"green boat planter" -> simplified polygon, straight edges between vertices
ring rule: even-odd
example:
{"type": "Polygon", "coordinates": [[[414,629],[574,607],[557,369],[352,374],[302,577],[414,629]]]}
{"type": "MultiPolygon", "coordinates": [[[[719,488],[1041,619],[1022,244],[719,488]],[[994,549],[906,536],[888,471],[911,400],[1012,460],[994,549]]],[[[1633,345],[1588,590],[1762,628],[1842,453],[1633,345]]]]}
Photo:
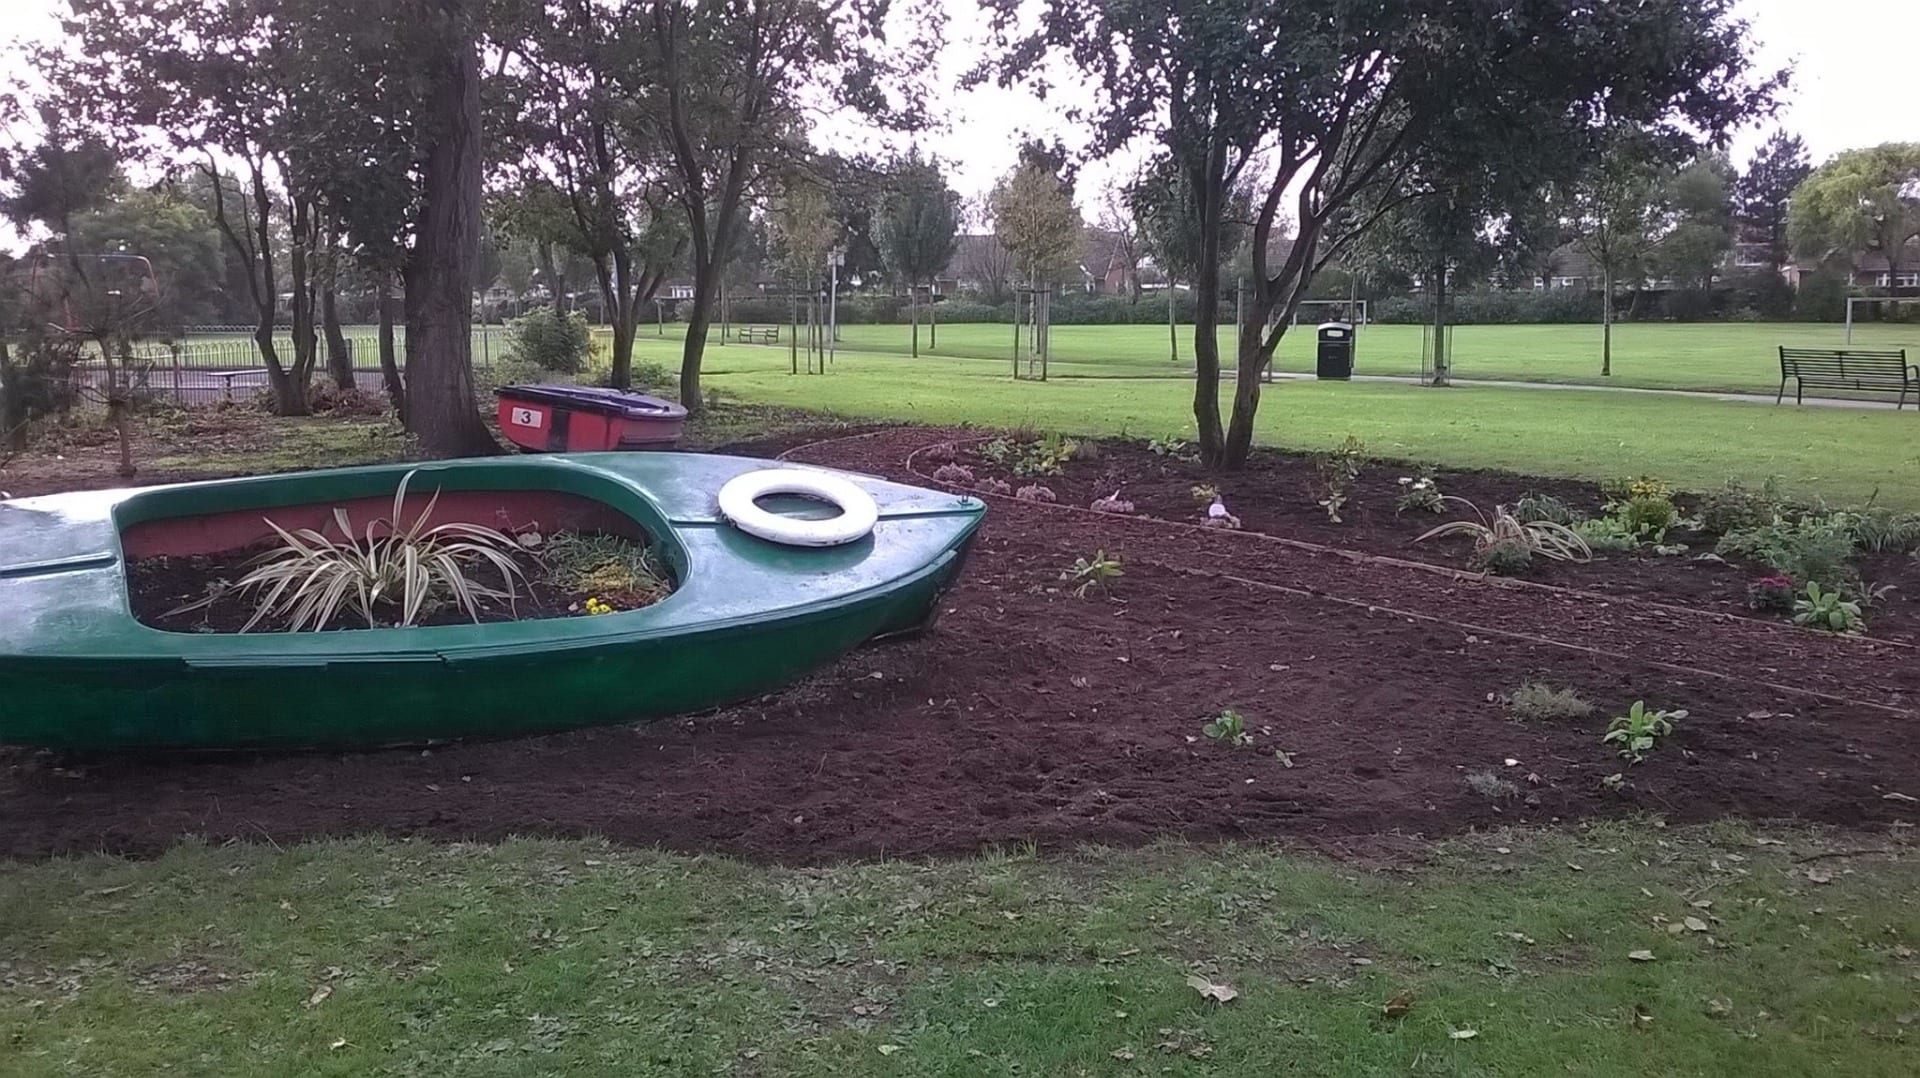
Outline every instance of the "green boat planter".
{"type": "Polygon", "coordinates": [[[985,509],[978,500],[838,472],[872,495],[880,516],[869,537],[818,550],[783,546],[745,534],[718,515],[715,495],[730,478],[769,467],[765,460],[672,453],[606,453],[471,460],[324,471],[138,489],[75,493],[0,502],[0,743],[94,750],[367,746],[547,732],[703,710],[772,690],[876,637],[912,630],[930,621],[941,593],[954,582],[985,509]],[[141,624],[129,609],[127,558],[238,549],[265,536],[264,516],[290,526],[317,522],[335,506],[389,507],[400,478],[414,469],[411,492],[442,494],[435,516],[483,524],[644,531],[657,545],[679,584],[671,597],[642,609],[599,616],[350,631],[213,634],[168,632],[141,624]]]}

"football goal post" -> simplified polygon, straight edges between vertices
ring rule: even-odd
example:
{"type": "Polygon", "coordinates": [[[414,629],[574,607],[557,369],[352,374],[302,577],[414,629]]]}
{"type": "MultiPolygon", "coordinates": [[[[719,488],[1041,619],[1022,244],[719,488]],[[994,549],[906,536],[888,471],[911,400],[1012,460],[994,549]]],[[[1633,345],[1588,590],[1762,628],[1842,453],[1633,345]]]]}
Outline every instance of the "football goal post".
{"type": "Polygon", "coordinates": [[[1845,343],[1849,345],[1853,343],[1856,304],[1920,304],[1920,296],[1912,297],[1848,297],[1846,301],[1845,332],[1845,343]]]}

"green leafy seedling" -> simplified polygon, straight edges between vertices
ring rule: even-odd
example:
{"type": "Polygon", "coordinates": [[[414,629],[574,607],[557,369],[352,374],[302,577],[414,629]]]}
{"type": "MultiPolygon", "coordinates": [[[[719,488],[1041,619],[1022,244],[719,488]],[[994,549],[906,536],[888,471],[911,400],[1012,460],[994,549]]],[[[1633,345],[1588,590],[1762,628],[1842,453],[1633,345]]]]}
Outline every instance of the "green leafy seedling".
{"type": "Polygon", "coordinates": [[[1620,755],[1633,763],[1641,762],[1657,746],[1658,740],[1672,734],[1674,722],[1687,717],[1687,710],[1647,710],[1644,701],[1635,701],[1627,715],[1615,717],[1610,723],[1602,740],[1603,744],[1618,745],[1620,755]]]}
{"type": "Polygon", "coordinates": [[[1124,575],[1118,555],[1110,556],[1102,549],[1095,552],[1091,559],[1084,557],[1078,558],[1073,565],[1061,573],[1060,580],[1078,585],[1074,589],[1075,596],[1084,598],[1088,592],[1096,587],[1103,591],[1108,590],[1112,581],[1124,575]]]}
{"type": "Polygon", "coordinates": [[[1795,600],[1792,620],[1795,624],[1825,632],[1845,634],[1861,632],[1866,627],[1860,602],[1846,600],[1837,592],[1824,591],[1817,582],[1809,582],[1806,586],[1803,596],[1795,600]]]}
{"type": "Polygon", "coordinates": [[[1253,741],[1252,735],[1246,730],[1243,717],[1234,709],[1225,709],[1203,726],[1203,732],[1208,738],[1238,747],[1250,746],[1253,741]]]}

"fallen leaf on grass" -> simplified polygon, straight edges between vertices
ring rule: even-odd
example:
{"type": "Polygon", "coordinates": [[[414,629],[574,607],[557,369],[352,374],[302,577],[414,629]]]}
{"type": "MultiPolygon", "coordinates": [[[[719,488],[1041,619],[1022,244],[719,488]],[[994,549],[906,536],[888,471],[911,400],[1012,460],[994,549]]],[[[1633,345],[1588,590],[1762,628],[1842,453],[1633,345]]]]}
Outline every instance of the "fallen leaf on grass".
{"type": "Polygon", "coordinates": [[[1457,1040],[1466,1040],[1476,1038],[1479,1031],[1472,1029],[1459,1029],[1450,1031],[1450,1039],[1457,1040]]]}
{"type": "Polygon", "coordinates": [[[1655,956],[1652,951],[1643,949],[1629,952],[1627,956],[1630,960],[1640,962],[1650,962],[1655,961],[1655,956]]]}
{"type": "Polygon", "coordinates": [[[1212,982],[1206,978],[1196,974],[1188,976],[1186,983],[1198,992],[1202,997],[1214,1000],[1222,1004],[1230,1002],[1238,997],[1238,991],[1229,984],[1212,982]]]}
{"type": "Polygon", "coordinates": [[[1920,803],[1920,799],[1913,796],[1898,792],[1889,792],[1883,795],[1883,800],[1897,801],[1911,803],[1920,803]]]}
{"type": "Polygon", "coordinates": [[[1730,1016],[1733,1012],[1733,1005],[1730,999],[1722,997],[1714,997],[1705,1001],[1705,1013],[1709,1016],[1718,1018],[1730,1016]]]}
{"type": "Polygon", "coordinates": [[[890,1056],[902,1050],[903,1046],[896,1044],[880,1044],[877,1049],[882,1056],[890,1056]]]}
{"type": "Polygon", "coordinates": [[[1810,882],[1817,884],[1827,884],[1831,882],[1833,877],[1830,871],[1820,867],[1814,867],[1807,870],[1806,877],[1810,882]]]}
{"type": "Polygon", "coordinates": [[[1394,1019],[1402,1018],[1412,1010],[1414,1003],[1414,996],[1410,991],[1395,996],[1384,1004],[1381,1009],[1382,1015],[1387,1018],[1394,1019]]]}
{"type": "Polygon", "coordinates": [[[126,890],[130,888],[132,884],[123,884],[114,886],[102,888],[88,892],[89,897],[103,897],[112,895],[126,890]]]}
{"type": "Polygon", "coordinates": [[[1135,1053],[1129,1049],[1121,1048],[1110,1052],[1111,1058],[1124,1062],[1135,1060],[1135,1053]]]}
{"type": "Polygon", "coordinates": [[[305,1005],[309,1008],[316,1007],[330,997],[334,990],[331,985],[321,984],[308,998],[305,1005]]]}
{"type": "Polygon", "coordinates": [[[348,1045],[348,1039],[341,1037],[330,1042],[329,1047],[330,1050],[338,1050],[348,1045]]]}
{"type": "Polygon", "coordinates": [[[1684,927],[1688,930],[1696,932],[1704,932],[1708,931],[1708,926],[1706,922],[1701,919],[1696,917],[1688,916],[1683,921],[1684,927]]]}

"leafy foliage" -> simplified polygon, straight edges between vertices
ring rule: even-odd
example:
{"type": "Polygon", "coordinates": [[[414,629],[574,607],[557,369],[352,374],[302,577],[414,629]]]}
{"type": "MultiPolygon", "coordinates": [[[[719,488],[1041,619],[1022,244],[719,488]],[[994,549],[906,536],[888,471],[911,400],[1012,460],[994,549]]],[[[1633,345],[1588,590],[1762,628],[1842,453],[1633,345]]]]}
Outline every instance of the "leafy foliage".
{"type": "Polygon", "coordinates": [[[1243,715],[1232,709],[1225,709],[1203,725],[1202,732],[1209,738],[1236,747],[1247,747],[1252,745],[1254,736],[1246,729],[1243,715]]]}
{"type": "Polygon", "coordinates": [[[509,356],[544,371],[570,375],[578,375],[586,366],[591,348],[591,331],[584,313],[559,314],[549,307],[539,307],[510,323],[507,329],[509,356]]]}
{"type": "Polygon", "coordinates": [[[1856,545],[1863,550],[1875,553],[1907,553],[1920,544],[1920,515],[1900,512],[1884,507],[1873,507],[1851,515],[1850,528],[1856,545]]]}
{"type": "Polygon", "coordinates": [[[1618,746],[1620,755],[1633,763],[1642,762],[1648,754],[1656,748],[1660,739],[1671,735],[1676,722],[1685,718],[1689,712],[1682,710],[1647,710],[1643,700],[1636,700],[1627,715],[1614,717],[1602,739],[1603,744],[1618,746]]]}
{"type": "Polygon", "coordinates": [[[1643,533],[1616,516],[1609,516],[1579,520],[1570,526],[1588,545],[1591,550],[1597,553],[1628,553],[1637,549],[1645,537],[1643,533]]]}
{"type": "Polygon", "coordinates": [[[1516,538],[1501,538],[1483,546],[1477,546],[1469,558],[1469,566],[1477,571],[1500,576],[1522,576],[1532,565],[1534,548],[1524,540],[1516,538]]]}
{"type": "Polygon", "coordinates": [[[437,490],[411,521],[404,524],[406,491],[417,471],[411,471],[399,482],[390,516],[374,519],[357,533],[344,509],[335,509],[332,522],[341,535],[336,539],[313,529],[288,530],[268,519],[282,545],[259,558],[260,564],[234,585],[240,592],[260,594],[254,613],[240,631],[248,632],[266,620],[286,618],[290,632],[328,629],[344,609],[352,608],[371,629],[385,613],[396,626],[412,626],[433,601],[449,599],[477,622],[479,599],[512,599],[524,575],[514,556],[522,549],[515,539],[496,530],[461,522],[427,526],[440,494],[437,490]],[[474,567],[488,567],[500,575],[500,587],[481,585],[469,573],[474,567]]]}
{"type": "Polygon", "coordinates": [[[1351,488],[1356,481],[1368,459],[1364,442],[1349,434],[1338,446],[1316,457],[1315,469],[1321,496],[1317,503],[1324,509],[1331,523],[1343,523],[1341,513],[1350,498],[1351,488]]]}
{"type": "Polygon", "coordinates": [[[602,604],[618,609],[635,609],[656,603],[668,596],[674,590],[671,575],[661,562],[654,547],[615,534],[568,532],[549,537],[539,552],[555,583],[571,592],[594,595],[602,604]]]}
{"type": "Polygon", "coordinates": [[[1816,581],[1808,581],[1802,596],[1794,601],[1793,624],[1832,633],[1849,634],[1865,631],[1865,621],[1860,603],[1844,599],[1838,591],[1824,591],[1816,581]]]}
{"type": "Polygon", "coordinates": [[[1763,525],[1783,514],[1787,506],[1779,492],[1778,476],[1770,476],[1757,488],[1749,487],[1731,478],[1722,487],[1701,497],[1699,512],[1702,530],[1721,537],[1731,532],[1763,525]]]}
{"type": "Polygon", "coordinates": [[[1571,527],[1582,517],[1557,496],[1529,492],[1521,497],[1513,506],[1513,515],[1523,523],[1546,522],[1571,527]]]}
{"type": "Polygon", "coordinates": [[[1717,543],[1716,552],[1723,556],[1744,558],[1766,566],[1800,584],[1817,581],[1835,584],[1849,575],[1847,560],[1854,551],[1854,540],[1849,521],[1842,517],[1809,515],[1791,522],[1776,516],[1769,524],[1730,531],[1717,543]]]}
{"type": "Polygon", "coordinates": [[[1786,613],[1793,609],[1796,595],[1794,583],[1790,577],[1776,575],[1759,578],[1749,583],[1746,589],[1746,601],[1749,608],[1756,611],[1786,613]]]}
{"type": "Polygon", "coordinates": [[[1092,589],[1109,590],[1113,581],[1124,575],[1120,558],[1101,549],[1096,551],[1091,558],[1085,557],[1077,558],[1073,565],[1061,573],[1060,577],[1062,581],[1077,585],[1074,589],[1075,596],[1084,598],[1092,589]]]}
{"type": "Polygon", "coordinates": [[[1396,513],[1416,511],[1439,513],[1444,511],[1445,501],[1431,468],[1423,467],[1415,477],[1400,477],[1399,482],[1402,492],[1396,501],[1396,513]]]}

